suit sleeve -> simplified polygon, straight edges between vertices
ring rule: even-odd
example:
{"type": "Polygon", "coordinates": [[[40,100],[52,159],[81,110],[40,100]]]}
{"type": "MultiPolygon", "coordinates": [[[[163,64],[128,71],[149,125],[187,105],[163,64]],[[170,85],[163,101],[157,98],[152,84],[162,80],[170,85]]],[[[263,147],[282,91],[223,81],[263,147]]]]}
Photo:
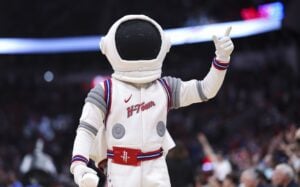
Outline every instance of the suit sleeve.
{"type": "Polygon", "coordinates": [[[99,129],[104,125],[103,120],[105,116],[106,110],[106,104],[104,100],[104,93],[102,85],[99,84],[89,92],[84,104],[77,131],[74,143],[72,155],[72,159],[71,172],[73,167],[74,163],[87,164],[89,159],[90,149],[98,132],[99,129]]]}
{"type": "Polygon", "coordinates": [[[172,104],[171,108],[177,108],[187,106],[192,104],[201,102],[206,101],[216,96],[224,80],[226,72],[226,68],[221,69],[215,65],[215,59],[210,69],[210,70],[203,80],[195,80],[195,79],[188,81],[182,81],[181,79],[172,77],[162,77],[167,83],[170,87],[172,100],[172,104]]]}

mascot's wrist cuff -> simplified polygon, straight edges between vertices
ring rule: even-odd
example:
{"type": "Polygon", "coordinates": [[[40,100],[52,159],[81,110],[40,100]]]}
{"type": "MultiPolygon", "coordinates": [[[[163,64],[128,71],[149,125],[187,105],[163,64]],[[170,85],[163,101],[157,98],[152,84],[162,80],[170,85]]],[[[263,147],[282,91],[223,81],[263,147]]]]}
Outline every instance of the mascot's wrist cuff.
{"type": "Polygon", "coordinates": [[[86,164],[87,164],[89,160],[83,156],[79,155],[74,155],[72,158],[71,164],[72,163],[77,161],[82,162],[86,164]]]}
{"type": "Polygon", "coordinates": [[[71,173],[74,174],[74,168],[79,165],[87,165],[88,161],[88,159],[83,156],[79,155],[74,155],[72,158],[70,170],[71,173]]]}
{"type": "Polygon", "coordinates": [[[215,68],[219,70],[225,70],[229,67],[229,63],[223,63],[217,60],[215,59],[217,58],[214,58],[212,63],[215,68]]]}

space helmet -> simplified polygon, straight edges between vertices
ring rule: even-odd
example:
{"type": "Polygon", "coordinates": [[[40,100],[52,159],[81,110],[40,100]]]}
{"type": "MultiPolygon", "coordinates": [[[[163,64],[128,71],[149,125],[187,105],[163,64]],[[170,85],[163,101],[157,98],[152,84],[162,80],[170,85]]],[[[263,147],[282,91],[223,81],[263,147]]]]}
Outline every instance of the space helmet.
{"type": "Polygon", "coordinates": [[[165,57],[171,46],[170,41],[158,23],[152,19],[144,15],[127,15],[116,21],[111,27],[106,35],[101,38],[100,45],[101,52],[106,56],[114,71],[112,77],[122,81],[133,83],[147,83],[155,80],[161,77],[162,65],[165,57]]]}

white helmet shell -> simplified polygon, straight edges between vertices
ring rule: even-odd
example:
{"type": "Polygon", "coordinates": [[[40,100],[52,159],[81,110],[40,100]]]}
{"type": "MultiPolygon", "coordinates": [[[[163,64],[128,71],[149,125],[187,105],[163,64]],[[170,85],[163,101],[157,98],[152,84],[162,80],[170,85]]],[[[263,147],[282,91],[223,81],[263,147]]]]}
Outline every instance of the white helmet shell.
{"type": "Polygon", "coordinates": [[[100,48],[102,52],[107,58],[113,68],[114,72],[112,75],[115,78],[122,81],[133,83],[147,83],[155,80],[161,77],[162,67],[163,62],[165,57],[171,46],[170,40],[165,34],[162,29],[160,25],[152,19],[144,15],[128,15],[123,17],[114,23],[109,30],[106,36],[102,37],[100,43],[100,48]],[[115,35],[118,28],[120,24],[124,22],[131,20],[144,20],[149,22],[153,24],[158,30],[160,34],[161,38],[161,45],[159,53],[155,59],[146,60],[140,59],[142,60],[125,60],[121,58],[118,52],[116,45],[115,35]]]}

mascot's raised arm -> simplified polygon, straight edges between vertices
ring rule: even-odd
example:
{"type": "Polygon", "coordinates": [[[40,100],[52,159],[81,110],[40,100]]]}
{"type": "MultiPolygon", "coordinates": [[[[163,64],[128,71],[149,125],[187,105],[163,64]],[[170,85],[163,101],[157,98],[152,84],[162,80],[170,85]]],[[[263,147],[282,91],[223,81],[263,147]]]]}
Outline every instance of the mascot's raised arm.
{"type": "Polygon", "coordinates": [[[206,101],[216,95],[223,82],[233,49],[233,44],[229,36],[231,28],[227,29],[224,36],[219,38],[213,36],[216,57],[212,61],[212,65],[209,72],[203,80],[182,81],[181,79],[172,77],[161,77],[163,61],[171,46],[169,39],[163,31],[159,24],[149,17],[142,15],[129,15],[123,17],[114,23],[105,37],[101,39],[100,46],[102,53],[106,56],[114,71],[111,77],[93,88],[86,98],[74,143],[71,168],[76,183],[81,187],[91,187],[96,186],[99,180],[95,171],[86,166],[90,157],[98,162],[107,158],[107,186],[122,187],[147,187],[154,186],[171,187],[165,156],[169,149],[174,148],[174,143],[166,128],[168,111],[195,103],[206,101]]]}

